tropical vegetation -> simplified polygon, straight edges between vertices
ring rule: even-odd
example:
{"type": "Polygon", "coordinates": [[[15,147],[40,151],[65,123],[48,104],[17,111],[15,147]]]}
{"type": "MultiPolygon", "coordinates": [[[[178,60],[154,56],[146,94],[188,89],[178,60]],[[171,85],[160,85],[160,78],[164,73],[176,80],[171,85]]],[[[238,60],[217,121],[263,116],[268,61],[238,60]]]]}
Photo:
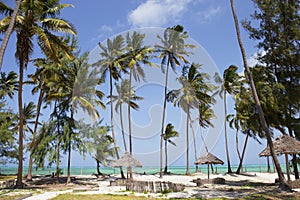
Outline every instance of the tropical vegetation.
{"type": "MultiPolygon", "coordinates": [[[[252,40],[257,41],[259,64],[252,66],[248,65],[233,0],[230,1],[237,38],[244,64],[244,72],[240,67],[233,64],[224,70],[221,77],[217,72],[213,78],[205,73],[200,63],[195,63],[191,56],[195,45],[189,43],[189,35],[180,24],[166,28],[162,34],[157,36],[157,43],[152,46],[146,46],[146,35],[135,31],[117,35],[99,44],[99,60],[89,63],[89,52],[81,53],[75,27],[70,23],[60,17],[61,12],[72,4],[63,4],[58,0],[45,1],[41,0],[18,0],[14,9],[0,1],[0,12],[3,17],[0,21],[0,33],[6,34],[0,52],[1,61],[10,35],[16,36],[15,55],[18,70],[0,73],[0,164],[18,163],[18,170],[16,186],[23,187],[23,166],[25,149],[29,152],[29,165],[27,180],[32,180],[32,166],[41,167],[56,165],[55,179],[60,182],[62,156],[66,155],[68,160],[67,183],[71,183],[71,159],[72,151],[77,151],[84,158],[88,153],[96,162],[98,175],[104,175],[100,168],[119,158],[123,145],[124,151],[134,155],[134,135],[137,131],[133,125],[132,120],[136,111],[143,107],[142,103],[138,104],[137,100],[146,100],[136,92],[136,87],[147,80],[147,69],[156,70],[155,62],[159,62],[164,81],[163,87],[161,124],[159,128],[159,145],[160,177],[163,177],[163,147],[165,151],[165,164],[164,173],[168,173],[168,144],[176,146],[179,142],[176,137],[185,135],[186,174],[190,174],[190,130],[193,138],[195,160],[200,156],[197,144],[202,143],[207,153],[211,151],[205,142],[203,130],[214,126],[213,119],[218,117],[214,112],[213,107],[218,96],[222,97],[225,117],[224,124],[225,148],[227,160],[228,173],[233,173],[229,151],[229,138],[234,138],[239,164],[236,173],[241,173],[249,138],[259,142],[264,138],[268,142],[281,186],[288,187],[273,147],[272,138],[275,131],[300,140],[299,109],[300,84],[299,41],[299,0],[283,1],[263,1],[253,0],[257,10],[251,16],[252,20],[244,20],[242,24],[252,40]],[[176,124],[170,122],[166,125],[168,102],[182,110],[186,117],[185,131],[175,131],[176,124]],[[169,88],[170,73],[175,73],[178,88],[169,88]],[[101,113],[110,112],[109,125],[102,125],[101,113]],[[38,97],[36,103],[23,98],[23,92],[38,97]],[[229,113],[227,101],[230,95],[234,103],[233,113],[229,113]],[[199,124],[201,141],[196,140],[198,132],[193,125],[196,120],[199,124]],[[239,142],[239,134],[245,134],[245,140],[241,152],[239,142]],[[12,109],[10,102],[16,98],[18,102],[18,109],[12,109]],[[115,122],[118,116],[121,124],[120,134],[115,122]],[[228,134],[228,126],[236,131],[234,136],[228,134]],[[37,58],[35,54],[37,46],[43,54],[37,58]],[[124,113],[127,109],[127,125],[124,125],[124,113]],[[256,19],[259,23],[252,24],[256,19]],[[190,113],[197,113],[196,117],[190,113]],[[94,123],[89,123],[88,118],[94,123]]],[[[299,179],[299,155],[293,155],[291,161],[296,178],[299,179]]],[[[120,175],[125,178],[122,166],[120,175]]],[[[133,173],[129,167],[131,179],[133,173]]]]}

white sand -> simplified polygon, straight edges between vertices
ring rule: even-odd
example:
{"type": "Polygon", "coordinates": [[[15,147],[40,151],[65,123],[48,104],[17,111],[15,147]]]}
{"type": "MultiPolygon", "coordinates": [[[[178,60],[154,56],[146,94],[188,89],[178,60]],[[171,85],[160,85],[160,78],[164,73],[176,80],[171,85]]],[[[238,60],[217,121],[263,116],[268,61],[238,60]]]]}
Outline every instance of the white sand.
{"type": "MultiPolygon", "coordinates": [[[[214,174],[210,175],[211,179],[219,177],[226,179],[226,185],[209,184],[199,187],[196,186],[196,183],[192,182],[193,179],[201,178],[202,179],[207,179],[207,174],[198,173],[187,176],[185,175],[164,175],[163,178],[159,178],[159,175],[146,175],[134,174],[134,180],[145,181],[171,181],[169,182],[184,184],[186,187],[183,192],[170,193],[166,194],[156,193],[157,194],[149,193],[146,194],[142,193],[134,193],[134,195],[139,196],[153,197],[170,198],[188,198],[194,196],[205,198],[221,197],[234,198],[242,197],[249,194],[244,188],[243,192],[240,191],[241,187],[234,184],[243,181],[261,183],[274,183],[277,177],[277,173],[247,173],[244,175],[230,174],[214,174]]],[[[79,188],[75,189],[62,192],[60,193],[71,193],[76,191],[76,194],[106,194],[129,195],[133,195],[133,192],[126,190],[125,186],[110,186],[110,181],[115,179],[120,177],[120,175],[111,176],[110,180],[108,179],[104,180],[98,180],[93,176],[76,176],[81,177],[90,178],[90,183],[97,183],[93,189],[85,192],[83,188],[81,193],[79,188]]],[[[32,196],[26,199],[31,200],[37,200],[48,199],[52,198],[61,192],[47,192],[42,194],[32,196]]],[[[251,190],[256,189],[250,187],[251,190]]]]}

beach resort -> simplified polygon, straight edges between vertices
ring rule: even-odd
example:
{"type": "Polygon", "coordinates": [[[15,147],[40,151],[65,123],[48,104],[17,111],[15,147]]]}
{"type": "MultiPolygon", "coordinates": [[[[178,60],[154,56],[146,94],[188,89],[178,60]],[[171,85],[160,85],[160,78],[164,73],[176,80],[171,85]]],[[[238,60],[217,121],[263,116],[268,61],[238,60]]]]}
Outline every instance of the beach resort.
{"type": "Polygon", "coordinates": [[[300,0],[245,0],[241,1],[195,0],[112,0],[108,1],[86,0],[0,0],[0,200],[50,200],[99,199],[235,199],[239,200],[260,199],[274,200],[281,199],[300,199],[300,58],[299,54],[300,0]]]}

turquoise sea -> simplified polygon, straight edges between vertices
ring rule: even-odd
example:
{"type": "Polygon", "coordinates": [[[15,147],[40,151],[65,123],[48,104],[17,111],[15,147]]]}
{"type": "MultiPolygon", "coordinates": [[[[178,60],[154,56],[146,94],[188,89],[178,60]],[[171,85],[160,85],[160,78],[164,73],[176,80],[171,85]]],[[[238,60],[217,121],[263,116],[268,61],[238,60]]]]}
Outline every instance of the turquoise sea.
{"type": "MultiPolygon", "coordinates": [[[[89,167],[83,167],[77,166],[79,167],[71,167],[71,175],[89,175],[97,173],[96,167],[91,166],[89,167]]],[[[267,165],[246,165],[242,168],[244,172],[267,172],[267,165]]],[[[132,168],[135,173],[155,174],[160,172],[158,167],[143,167],[141,168],[132,168]]],[[[17,174],[17,166],[6,166],[0,165],[0,174],[17,174]]],[[[55,167],[50,168],[38,169],[33,169],[33,175],[49,175],[56,171],[55,167]]],[[[186,166],[168,166],[168,171],[174,174],[185,174],[186,170],[186,166]]],[[[119,174],[119,168],[101,167],[101,172],[107,174],[119,174]]],[[[225,173],[227,170],[227,166],[214,165],[215,173],[225,173]]],[[[203,173],[207,173],[207,165],[199,165],[199,171],[203,173]]],[[[67,167],[63,166],[62,165],[61,170],[62,174],[67,174],[67,167]]],[[[23,167],[23,175],[27,174],[28,167],[23,167]]],[[[190,166],[190,172],[193,173],[195,172],[195,166],[190,166]]],[[[237,166],[232,166],[232,170],[235,171],[237,168],[237,166]]],[[[271,164],[271,171],[274,172],[274,168],[271,164]]],[[[283,164],[282,169],[285,170],[285,166],[283,164]]],[[[123,171],[126,171],[125,167],[123,171]]]]}

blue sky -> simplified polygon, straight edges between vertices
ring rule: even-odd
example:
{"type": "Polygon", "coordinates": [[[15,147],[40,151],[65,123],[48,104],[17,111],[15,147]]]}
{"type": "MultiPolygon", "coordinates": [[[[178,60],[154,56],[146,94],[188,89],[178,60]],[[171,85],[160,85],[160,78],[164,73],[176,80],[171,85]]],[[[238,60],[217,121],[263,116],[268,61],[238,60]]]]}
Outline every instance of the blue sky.
{"type": "MultiPolygon", "coordinates": [[[[213,73],[218,72],[222,74],[225,68],[232,64],[239,66],[239,71],[243,72],[241,55],[237,41],[229,1],[211,0],[131,0],[124,1],[116,0],[105,1],[90,0],[64,0],[60,2],[73,4],[75,8],[66,8],[62,13],[62,17],[74,25],[78,33],[79,46],[82,52],[89,51],[96,52],[98,42],[103,42],[117,34],[134,29],[140,28],[158,31],[179,24],[183,26],[188,33],[193,43],[199,47],[193,58],[205,67],[209,67],[205,72],[213,73]]],[[[141,110],[133,113],[134,151],[135,155],[145,165],[158,165],[158,154],[159,140],[157,131],[161,125],[161,109],[163,101],[163,91],[162,82],[164,77],[159,70],[149,69],[149,76],[146,83],[135,84],[138,95],[142,96],[146,99],[140,102],[141,110]]],[[[181,137],[176,139],[177,147],[170,147],[171,155],[170,165],[185,165],[185,115],[179,108],[175,108],[169,102],[166,122],[172,122],[180,133],[181,137]]],[[[214,108],[218,117],[215,121],[217,128],[204,131],[211,152],[226,161],[222,120],[223,110],[220,99],[218,105],[214,108]]],[[[265,158],[258,158],[258,154],[265,146],[265,140],[261,146],[256,141],[250,140],[247,150],[245,163],[252,164],[266,163],[265,158]]],[[[254,3],[250,0],[236,1],[235,4],[239,20],[250,19],[250,14],[254,13],[254,3]]],[[[257,51],[254,41],[249,40],[247,33],[241,28],[242,37],[250,65],[256,62],[254,56],[257,51]]],[[[14,36],[12,36],[5,57],[3,70],[16,69],[13,56],[14,52],[14,36]]],[[[229,129],[229,143],[232,163],[237,164],[238,160],[235,148],[234,132],[229,129]]],[[[73,165],[94,165],[94,161],[88,156],[85,161],[75,153],[72,159],[73,165]]],[[[105,123],[109,124],[109,105],[105,111],[100,111],[105,123]]],[[[176,74],[171,74],[171,84],[176,89],[176,74]]],[[[199,128],[195,125],[198,140],[197,145],[203,149],[202,143],[199,139],[199,128]]],[[[193,148],[190,148],[190,159],[192,164],[194,160],[193,148]]],[[[108,85],[104,84],[101,89],[108,95],[108,85]]],[[[30,100],[38,100],[27,93],[24,98],[30,100]]],[[[232,99],[229,98],[229,112],[233,112],[232,105],[232,99]]],[[[244,137],[240,136],[240,144],[244,142],[244,137]]],[[[116,118],[117,130],[119,136],[118,122],[116,118]]],[[[11,105],[17,105],[15,100],[11,105]]],[[[192,133],[190,129],[190,137],[192,140],[192,133]]]]}

